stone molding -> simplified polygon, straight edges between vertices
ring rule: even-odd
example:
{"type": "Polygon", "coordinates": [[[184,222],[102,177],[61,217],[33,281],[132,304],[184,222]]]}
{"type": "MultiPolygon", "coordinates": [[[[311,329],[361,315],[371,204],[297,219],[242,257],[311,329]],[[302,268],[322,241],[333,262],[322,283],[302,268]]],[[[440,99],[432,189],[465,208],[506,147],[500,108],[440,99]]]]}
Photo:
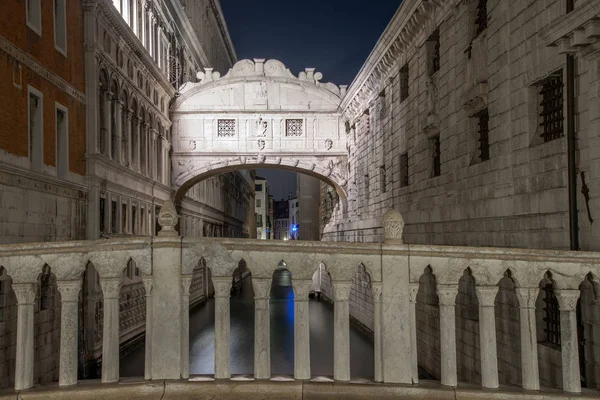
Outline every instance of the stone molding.
{"type": "Polygon", "coordinates": [[[455,306],[456,297],[458,293],[458,285],[438,284],[436,288],[440,306],[455,306]]]}
{"type": "Polygon", "coordinates": [[[86,104],[86,95],[82,92],[78,90],[62,78],[42,65],[31,56],[23,51],[8,40],[4,36],[0,35],[0,49],[24,65],[35,73],[44,78],[82,104],[86,104]]]}
{"type": "Polygon", "coordinates": [[[232,285],[232,281],[230,277],[212,277],[215,294],[215,298],[230,298],[230,293],[232,285]]]}
{"type": "Polygon", "coordinates": [[[34,305],[36,298],[36,283],[13,283],[12,288],[14,292],[17,299],[17,303],[20,307],[20,305],[34,305]]]}
{"type": "Polygon", "coordinates": [[[100,277],[100,284],[103,294],[103,299],[119,299],[120,290],[122,283],[122,277],[114,278],[104,278],[100,277]]]}
{"type": "Polygon", "coordinates": [[[72,281],[57,281],[57,288],[61,295],[61,302],[65,303],[66,302],[79,302],[79,294],[81,290],[82,284],[82,280],[74,280],[72,281]]]}
{"type": "Polygon", "coordinates": [[[272,282],[271,283],[271,279],[261,278],[253,278],[252,283],[255,295],[254,300],[268,300],[272,282]]]}
{"type": "Polygon", "coordinates": [[[535,305],[539,292],[539,287],[525,288],[516,287],[515,290],[517,298],[519,303],[519,307],[522,309],[535,309],[535,305]]]}
{"type": "Polygon", "coordinates": [[[495,303],[496,296],[498,292],[499,288],[498,286],[476,286],[475,289],[479,304],[479,307],[494,307],[495,303]]]}
{"type": "Polygon", "coordinates": [[[580,290],[570,289],[560,289],[555,291],[557,300],[559,304],[560,311],[575,311],[576,309],[577,303],[580,296],[580,290]]]}
{"type": "Polygon", "coordinates": [[[405,224],[401,214],[397,211],[393,209],[389,209],[383,217],[384,239],[386,241],[393,241],[398,243],[402,243],[402,237],[404,226],[405,224]]]}
{"type": "Polygon", "coordinates": [[[292,280],[292,284],[294,292],[294,301],[309,301],[308,297],[309,293],[312,288],[312,280],[292,280]]]}
{"type": "Polygon", "coordinates": [[[332,281],[334,296],[334,301],[348,301],[349,299],[352,286],[352,281],[332,281]]]}

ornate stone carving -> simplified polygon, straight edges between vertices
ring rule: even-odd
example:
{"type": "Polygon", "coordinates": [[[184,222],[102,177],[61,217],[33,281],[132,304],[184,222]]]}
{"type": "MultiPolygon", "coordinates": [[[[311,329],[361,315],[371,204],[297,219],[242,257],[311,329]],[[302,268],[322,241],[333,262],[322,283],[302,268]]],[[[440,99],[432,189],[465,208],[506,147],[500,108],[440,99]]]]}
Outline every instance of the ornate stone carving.
{"type": "Polygon", "coordinates": [[[383,217],[384,239],[386,241],[393,240],[402,243],[402,236],[404,225],[404,221],[400,213],[393,209],[389,209],[383,217]]]}
{"type": "Polygon", "coordinates": [[[253,287],[255,294],[255,299],[269,299],[269,294],[271,286],[271,279],[253,278],[252,281],[253,287]]]}
{"type": "Polygon", "coordinates": [[[560,307],[560,311],[574,311],[576,308],[578,300],[580,296],[580,291],[573,289],[560,289],[556,291],[556,297],[560,307]]]}
{"type": "Polygon", "coordinates": [[[266,145],[266,143],[264,139],[260,139],[257,141],[257,145],[259,149],[260,150],[264,150],[264,149],[266,145]]]}
{"type": "Polygon", "coordinates": [[[519,302],[519,307],[522,308],[535,309],[535,305],[536,301],[539,291],[539,287],[534,287],[532,288],[515,288],[516,295],[519,302]]]}
{"type": "Polygon", "coordinates": [[[34,304],[36,297],[36,283],[13,283],[12,288],[14,292],[17,299],[17,303],[20,305],[30,305],[34,304]]]}
{"type": "Polygon", "coordinates": [[[119,277],[112,278],[100,278],[100,284],[103,293],[104,299],[118,299],[120,290],[122,283],[122,279],[119,277]]]}
{"type": "Polygon", "coordinates": [[[443,306],[454,306],[455,304],[456,297],[458,293],[458,285],[454,284],[447,285],[441,284],[437,286],[437,292],[439,300],[439,304],[443,306]]]}
{"type": "Polygon", "coordinates": [[[195,150],[197,145],[196,146],[196,141],[194,140],[190,140],[189,143],[189,147],[191,151],[195,150]]]}
{"type": "Polygon", "coordinates": [[[331,149],[333,146],[333,140],[329,139],[326,139],[325,142],[325,146],[326,150],[331,150],[331,149]]]}
{"type": "Polygon", "coordinates": [[[229,277],[213,277],[213,283],[215,291],[215,298],[229,298],[232,284],[232,279],[229,277]]]}
{"type": "Polygon", "coordinates": [[[352,282],[348,281],[338,282],[334,281],[333,283],[334,291],[334,295],[335,301],[348,301],[349,299],[351,289],[352,285],[352,282]]]}
{"type": "Polygon", "coordinates": [[[175,206],[172,201],[169,200],[164,202],[162,206],[158,217],[158,221],[162,229],[159,235],[172,236],[177,234],[174,228],[177,224],[180,215],[177,214],[175,206]]]}
{"type": "Polygon", "coordinates": [[[382,286],[382,282],[371,282],[371,289],[373,294],[373,298],[374,302],[381,302],[382,286]]]}
{"type": "Polygon", "coordinates": [[[475,289],[479,304],[480,307],[494,307],[496,296],[498,292],[499,286],[476,286],[475,289]]]}
{"type": "Polygon", "coordinates": [[[294,298],[295,301],[308,301],[308,296],[310,291],[312,287],[312,280],[296,280],[293,282],[294,298]]]}
{"type": "Polygon", "coordinates": [[[262,117],[259,117],[258,121],[256,123],[256,136],[265,137],[266,135],[267,130],[268,126],[268,121],[262,119],[262,117]]]}
{"type": "Polygon", "coordinates": [[[57,288],[61,295],[61,302],[77,302],[79,298],[79,294],[81,289],[82,284],[82,280],[74,280],[72,281],[57,281],[57,288]]]}

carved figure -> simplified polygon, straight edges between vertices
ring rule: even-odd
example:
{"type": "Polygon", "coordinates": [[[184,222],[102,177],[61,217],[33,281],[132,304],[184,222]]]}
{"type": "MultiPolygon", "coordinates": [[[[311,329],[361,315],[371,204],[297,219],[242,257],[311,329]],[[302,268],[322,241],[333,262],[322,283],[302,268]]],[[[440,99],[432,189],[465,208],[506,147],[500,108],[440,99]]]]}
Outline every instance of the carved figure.
{"type": "Polygon", "coordinates": [[[262,119],[260,116],[256,124],[256,135],[259,136],[265,137],[268,125],[268,123],[267,121],[262,119]]]}
{"type": "Polygon", "coordinates": [[[326,150],[330,150],[333,146],[333,141],[330,139],[326,139],[325,144],[326,150]]]}
{"type": "Polygon", "coordinates": [[[189,145],[190,150],[192,150],[192,151],[196,149],[196,141],[192,140],[190,140],[189,145]]]}
{"type": "Polygon", "coordinates": [[[259,150],[263,150],[265,148],[266,144],[265,140],[263,139],[259,139],[257,143],[258,145],[259,150]]]}

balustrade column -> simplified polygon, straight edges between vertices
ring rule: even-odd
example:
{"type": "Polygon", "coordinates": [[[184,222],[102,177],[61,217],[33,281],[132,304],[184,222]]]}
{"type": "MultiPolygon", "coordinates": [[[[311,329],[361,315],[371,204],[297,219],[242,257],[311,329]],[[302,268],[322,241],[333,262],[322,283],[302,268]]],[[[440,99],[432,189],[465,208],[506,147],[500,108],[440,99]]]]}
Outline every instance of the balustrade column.
{"type": "Polygon", "coordinates": [[[579,360],[576,310],[577,304],[580,294],[580,290],[557,290],[556,295],[560,308],[561,351],[563,386],[563,390],[567,392],[576,393],[581,393],[581,384],[579,360]]]}
{"type": "Polygon", "coordinates": [[[519,302],[520,320],[521,365],[522,375],[522,387],[527,390],[540,390],[537,340],[536,323],[535,304],[539,291],[538,287],[532,288],[514,288],[519,302]]]}
{"type": "Polygon", "coordinates": [[[182,295],[181,304],[182,302],[181,311],[181,376],[184,380],[189,378],[189,307],[189,301],[190,293],[189,291],[192,279],[192,275],[181,275],[181,282],[182,295]]]}
{"type": "Polygon", "coordinates": [[[255,379],[270,379],[270,331],[269,294],[271,286],[271,279],[261,278],[253,278],[252,281],[255,294],[255,326],[254,349],[254,373],[255,379]]]}
{"type": "Polygon", "coordinates": [[[104,112],[105,128],[104,143],[105,155],[110,158],[112,157],[112,121],[111,117],[112,101],[113,95],[108,89],[105,93],[104,102],[104,112]]]}
{"type": "Polygon", "coordinates": [[[418,383],[418,361],[417,338],[416,304],[416,298],[419,288],[419,283],[410,283],[410,307],[409,311],[410,319],[410,324],[411,358],[412,380],[413,383],[418,383]]]}
{"type": "Polygon", "coordinates": [[[118,98],[116,99],[115,108],[115,154],[113,154],[113,159],[120,164],[123,164],[122,157],[122,112],[124,105],[122,101],[118,98]]]}
{"type": "Polygon", "coordinates": [[[152,345],[153,307],[152,295],[153,283],[152,277],[144,277],[143,282],[145,290],[146,306],[146,321],[145,344],[145,357],[144,380],[152,380],[152,345]]]}
{"type": "Polygon", "coordinates": [[[438,285],[437,290],[439,301],[440,325],[440,345],[441,367],[441,384],[448,386],[457,386],[457,369],[456,346],[455,302],[458,291],[458,285],[438,285]]]}
{"type": "Polygon", "coordinates": [[[483,388],[490,388],[494,389],[499,387],[498,374],[497,345],[495,323],[495,300],[498,290],[498,286],[475,286],[476,293],[479,303],[479,327],[480,349],[481,378],[483,388]]]}
{"type": "Polygon", "coordinates": [[[308,295],[312,285],[312,280],[301,280],[293,282],[294,298],[294,379],[311,379],[310,358],[310,346],[309,301],[308,295]]]}
{"type": "Polygon", "coordinates": [[[334,379],[340,381],[350,381],[350,354],[349,325],[349,297],[352,284],[350,281],[334,281],[333,285],[335,302],[334,300],[334,379]]]}
{"type": "Polygon", "coordinates": [[[102,359],[102,368],[101,381],[104,383],[114,382],[119,381],[119,298],[121,283],[121,278],[100,278],[100,283],[103,293],[103,312],[103,336],[102,359]]]}
{"type": "Polygon", "coordinates": [[[60,347],[59,372],[59,386],[68,386],[77,384],[78,354],[78,315],[79,295],[81,288],[81,280],[73,281],[57,281],[57,287],[61,297],[61,314],[60,347]]]}
{"type": "Polygon", "coordinates": [[[12,287],[16,296],[18,312],[17,317],[16,363],[15,370],[15,390],[24,390],[33,387],[34,375],[34,306],[36,295],[36,283],[13,283],[12,287]]]}
{"type": "MultiPolygon", "coordinates": [[[[230,277],[213,277],[213,282],[215,293],[215,375],[215,379],[227,379],[231,377],[230,358],[230,294],[232,281],[230,277]]],[[[204,269],[205,273],[205,278],[204,282],[207,282],[207,269],[204,269]]],[[[208,293],[205,290],[205,295],[208,293]]]]}

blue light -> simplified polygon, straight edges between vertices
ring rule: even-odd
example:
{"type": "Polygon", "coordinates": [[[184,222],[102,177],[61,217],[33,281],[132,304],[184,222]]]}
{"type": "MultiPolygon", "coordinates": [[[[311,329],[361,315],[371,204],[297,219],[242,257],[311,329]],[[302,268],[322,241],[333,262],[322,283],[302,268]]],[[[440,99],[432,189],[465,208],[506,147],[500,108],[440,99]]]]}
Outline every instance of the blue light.
{"type": "Polygon", "coordinates": [[[298,228],[298,225],[297,224],[293,224],[292,228],[292,232],[297,232],[298,228]]]}

